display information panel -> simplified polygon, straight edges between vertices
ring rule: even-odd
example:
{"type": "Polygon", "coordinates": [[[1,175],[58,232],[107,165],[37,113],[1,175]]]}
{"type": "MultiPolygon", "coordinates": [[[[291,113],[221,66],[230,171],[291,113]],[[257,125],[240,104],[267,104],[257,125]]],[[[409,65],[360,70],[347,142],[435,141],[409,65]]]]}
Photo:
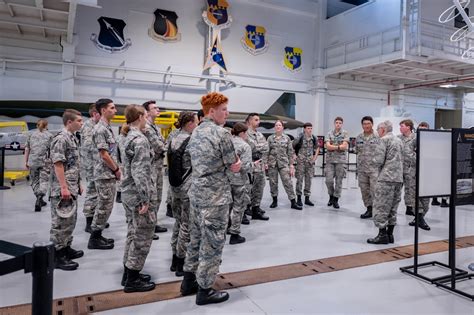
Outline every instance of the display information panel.
{"type": "Polygon", "coordinates": [[[453,129],[453,137],[456,141],[455,145],[456,155],[456,172],[455,176],[456,184],[456,205],[474,204],[473,183],[472,165],[474,157],[474,129],[453,129]]]}

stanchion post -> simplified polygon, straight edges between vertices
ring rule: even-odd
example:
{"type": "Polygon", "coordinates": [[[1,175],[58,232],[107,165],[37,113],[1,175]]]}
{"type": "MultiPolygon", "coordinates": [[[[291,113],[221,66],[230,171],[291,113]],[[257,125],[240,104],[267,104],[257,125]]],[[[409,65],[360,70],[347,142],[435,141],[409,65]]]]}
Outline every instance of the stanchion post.
{"type": "Polygon", "coordinates": [[[0,190],[6,190],[11,188],[7,186],[4,186],[4,180],[5,162],[5,149],[6,148],[2,147],[0,149],[0,190]]]}
{"type": "Polygon", "coordinates": [[[52,242],[37,242],[33,244],[32,255],[32,276],[33,280],[32,301],[32,315],[48,315],[52,314],[53,288],[54,257],[54,246],[52,242]]]}

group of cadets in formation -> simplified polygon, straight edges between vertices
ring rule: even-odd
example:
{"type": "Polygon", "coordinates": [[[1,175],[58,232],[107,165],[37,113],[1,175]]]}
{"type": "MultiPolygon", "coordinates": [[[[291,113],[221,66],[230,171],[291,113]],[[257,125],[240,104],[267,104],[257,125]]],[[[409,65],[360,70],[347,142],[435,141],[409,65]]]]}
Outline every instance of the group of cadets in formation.
{"type": "MultiPolygon", "coordinates": [[[[83,213],[86,218],[86,232],[91,233],[87,248],[103,250],[113,249],[115,240],[102,236],[113,207],[116,195],[120,197],[126,214],[127,232],[123,261],[124,270],[121,284],[126,292],[140,292],[155,289],[150,275],[141,273],[153,239],[158,239],[155,233],[167,231],[157,224],[157,213],[161,202],[163,182],[163,160],[167,152],[170,183],[167,202],[171,207],[169,215],[176,218],[171,239],[172,259],[170,270],[183,277],[181,292],[184,296],[195,293],[197,305],[222,302],[228,299],[228,293],[212,289],[219,269],[226,234],[230,234],[230,245],[246,242],[241,235],[241,224],[250,224],[246,214],[255,220],[269,220],[261,206],[267,171],[272,201],[270,208],[278,207],[278,177],[280,177],[292,209],[302,210],[303,205],[314,206],[311,200],[311,185],[316,160],[320,150],[310,122],[304,124],[303,133],[292,141],[283,131],[283,121],[275,121],[275,133],[267,139],[258,130],[260,119],[257,113],[250,113],[245,122],[236,123],[230,132],[223,127],[228,115],[228,98],[221,94],[214,92],[201,97],[201,116],[193,112],[181,112],[175,128],[166,141],[154,122],[160,111],[153,100],[140,105],[128,105],[125,110],[126,123],[116,138],[110,124],[117,110],[111,99],[100,99],[89,108],[90,119],[84,123],[80,112],[68,108],[63,115],[64,129],[54,136],[47,129],[47,120],[38,120],[38,129],[29,136],[25,150],[26,164],[30,171],[31,183],[36,199],[35,210],[40,212],[45,203],[44,198],[50,185],[51,223],[50,239],[55,243],[57,269],[76,270],[79,264],[73,260],[83,256],[85,252],[71,248],[77,217],[77,198],[83,191],[80,174],[81,167],[87,183],[83,213]],[[291,179],[296,175],[296,194],[291,179]],[[80,131],[81,144],[76,135],[80,131]],[[121,193],[116,194],[118,185],[121,193]]],[[[379,231],[377,236],[366,241],[372,244],[385,244],[392,243],[398,205],[401,200],[401,190],[405,187],[406,215],[414,215],[415,195],[416,136],[413,132],[413,121],[405,120],[400,123],[401,136],[394,136],[391,121],[383,121],[373,131],[373,120],[369,115],[361,119],[363,132],[357,136],[355,150],[357,154],[358,180],[366,212],[360,215],[362,219],[372,218],[379,231]]],[[[338,209],[349,143],[348,132],[342,129],[343,119],[336,116],[333,130],[329,131],[326,140],[326,181],[329,197],[328,205],[338,209]]],[[[421,199],[419,227],[426,230],[430,229],[424,218],[428,210],[428,199],[421,199]]],[[[428,128],[427,123],[421,123],[419,128],[428,128]]]]}

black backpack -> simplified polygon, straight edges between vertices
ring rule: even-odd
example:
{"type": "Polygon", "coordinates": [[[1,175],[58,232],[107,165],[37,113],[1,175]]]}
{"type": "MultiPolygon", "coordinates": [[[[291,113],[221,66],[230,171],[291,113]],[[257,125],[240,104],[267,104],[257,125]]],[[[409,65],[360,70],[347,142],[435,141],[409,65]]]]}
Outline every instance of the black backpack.
{"type": "Polygon", "coordinates": [[[185,150],[190,139],[189,136],[181,145],[178,149],[174,150],[171,149],[171,143],[168,149],[168,173],[169,181],[170,185],[174,187],[178,187],[182,185],[182,184],[191,173],[191,168],[186,171],[183,167],[183,158],[185,150]]]}

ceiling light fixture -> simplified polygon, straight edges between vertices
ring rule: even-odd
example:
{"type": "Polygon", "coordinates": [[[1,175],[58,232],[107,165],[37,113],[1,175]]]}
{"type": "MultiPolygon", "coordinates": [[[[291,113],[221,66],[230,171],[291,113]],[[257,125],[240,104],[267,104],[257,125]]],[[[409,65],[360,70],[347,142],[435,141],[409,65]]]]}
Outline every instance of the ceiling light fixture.
{"type": "Polygon", "coordinates": [[[440,84],[439,87],[446,88],[454,88],[458,86],[456,84],[448,83],[443,83],[445,84],[440,84]]]}

